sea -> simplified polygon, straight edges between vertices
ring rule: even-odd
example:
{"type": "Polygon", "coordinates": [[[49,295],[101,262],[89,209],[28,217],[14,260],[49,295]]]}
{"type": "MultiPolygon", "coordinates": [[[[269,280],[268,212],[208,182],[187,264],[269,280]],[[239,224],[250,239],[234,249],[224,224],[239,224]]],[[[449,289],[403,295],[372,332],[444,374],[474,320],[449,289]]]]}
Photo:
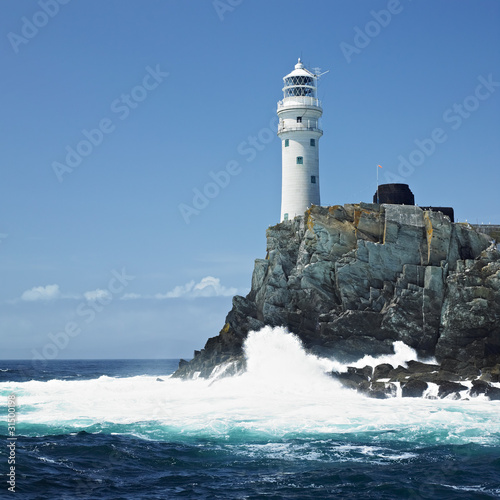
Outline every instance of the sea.
{"type": "MultiPolygon", "coordinates": [[[[298,338],[281,328],[266,328],[250,334],[245,344],[247,371],[231,377],[223,377],[222,369],[212,379],[178,380],[170,377],[180,360],[94,360],[0,361],[0,472],[2,476],[0,498],[67,500],[76,499],[134,500],[175,499],[485,499],[500,498],[500,401],[489,401],[482,396],[471,399],[435,399],[432,389],[421,398],[395,397],[383,400],[370,399],[340,385],[327,372],[344,368],[339,362],[306,354],[298,338]]],[[[396,366],[417,357],[409,347],[399,344],[394,355],[358,360],[359,366],[389,362],[396,366]]]]}

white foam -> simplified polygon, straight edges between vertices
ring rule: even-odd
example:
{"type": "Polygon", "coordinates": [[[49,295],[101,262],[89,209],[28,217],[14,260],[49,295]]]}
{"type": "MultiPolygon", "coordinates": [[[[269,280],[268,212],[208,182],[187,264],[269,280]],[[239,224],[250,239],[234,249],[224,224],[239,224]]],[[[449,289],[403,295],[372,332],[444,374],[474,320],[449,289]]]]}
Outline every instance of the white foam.
{"type": "MultiPolygon", "coordinates": [[[[477,398],[469,401],[435,400],[420,398],[395,398],[384,400],[369,399],[343,387],[326,373],[336,365],[335,361],[316,357],[305,352],[299,340],[281,328],[267,327],[258,332],[251,332],[245,344],[248,370],[239,376],[208,380],[202,379],[184,381],[161,375],[163,382],[158,382],[155,376],[138,376],[126,378],[101,377],[91,380],[57,380],[2,384],[0,388],[7,388],[18,395],[18,425],[33,423],[79,430],[98,424],[112,425],[133,424],[133,430],[127,428],[122,432],[133,432],[158,439],[170,439],[173,433],[218,436],[243,433],[283,436],[290,433],[313,434],[375,433],[382,441],[388,430],[387,439],[428,442],[433,439],[444,443],[493,442],[500,429],[498,414],[500,403],[477,398]]],[[[392,361],[398,364],[411,353],[399,345],[392,361]]],[[[112,432],[121,432],[119,428],[112,427],[112,432]]]]}
{"type": "Polygon", "coordinates": [[[365,356],[356,362],[348,365],[360,368],[368,365],[373,367],[379,364],[385,363],[392,365],[394,369],[399,366],[407,367],[407,362],[413,360],[417,360],[417,355],[416,351],[407,345],[400,341],[396,341],[393,345],[395,353],[393,354],[383,355],[376,357],[369,355],[365,356]]]}
{"type": "Polygon", "coordinates": [[[438,384],[434,383],[428,382],[428,387],[424,392],[423,397],[429,399],[437,399],[438,397],[439,388],[438,384]]]}

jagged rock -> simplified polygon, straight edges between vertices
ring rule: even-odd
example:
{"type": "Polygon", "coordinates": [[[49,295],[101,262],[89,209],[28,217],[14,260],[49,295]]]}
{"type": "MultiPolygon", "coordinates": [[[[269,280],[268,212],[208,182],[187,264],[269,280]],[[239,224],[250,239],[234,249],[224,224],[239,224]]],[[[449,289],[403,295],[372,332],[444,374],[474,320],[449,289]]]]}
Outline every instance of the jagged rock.
{"type": "Polygon", "coordinates": [[[369,387],[368,391],[365,391],[365,394],[370,397],[377,399],[385,399],[389,397],[393,397],[396,396],[397,388],[395,384],[391,383],[386,384],[382,382],[372,382],[369,387]]]}
{"type": "Polygon", "coordinates": [[[490,386],[486,392],[486,396],[491,400],[500,400],[500,388],[490,386]]]}
{"type": "Polygon", "coordinates": [[[462,266],[457,266],[464,271],[450,274],[446,280],[447,294],[443,303],[441,334],[436,346],[436,356],[443,358],[449,358],[468,363],[472,360],[475,367],[480,368],[497,365],[500,355],[500,302],[499,298],[500,272],[500,263],[497,250],[491,248],[480,253],[478,260],[467,260],[462,266]]]}
{"type": "Polygon", "coordinates": [[[481,370],[481,376],[480,378],[485,380],[489,382],[500,382],[500,364],[499,364],[492,367],[488,367],[481,370]],[[488,378],[488,380],[485,379],[488,378]]]}
{"type": "Polygon", "coordinates": [[[272,226],[267,231],[267,257],[255,261],[251,292],[245,297],[234,296],[233,306],[219,335],[210,339],[188,364],[183,363],[174,375],[179,377],[210,376],[217,365],[231,363],[243,363],[243,343],[250,330],[258,330],[265,325],[284,326],[299,337],[310,352],[348,363],[367,355],[392,354],[394,341],[401,341],[414,348],[421,357],[435,356],[441,368],[416,366],[414,370],[399,368],[382,377],[382,367],[373,376],[407,383],[414,377],[414,383],[426,381],[439,382],[477,378],[482,373],[491,373],[492,381],[499,376],[500,356],[500,253],[487,236],[467,224],[453,223],[440,212],[425,211],[416,206],[361,204],[326,207],[313,206],[301,217],[272,226]]]}
{"type": "Polygon", "coordinates": [[[390,381],[393,382],[403,382],[407,381],[410,376],[410,372],[405,368],[401,366],[398,366],[393,370],[389,373],[390,381]]]}
{"type": "Polygon", "coordinates": [[[421,380],[412,379],[402,385],[402,397],[422,397],[423,394],[428,387],[427,383],[421,380]]]}
{"type": "Polygon", "coordinates": [[[358,392],[372,398],[379,399],[384,399],[396,396],[397,388],[395,384],[390,383],[376,382],[371,382],[366,380],[359,382],[356,387],[351,379],[349,385],[345,384],[348,388],[357,389],[357,393],[358,392]]]}
{"type": "Polygon", "coordinates": [[[454,395],[455,398],[459,398],[459,392],[467,389],[467,387],[459,383],[448,381],[444,381],[439,384],[438,396],[441,398],[444,398],[450,395],[454,395]]]}
{"type": "Polygon", "coordinates": [[[500,400],[500,388],[495,387],[488,383],[482,380],[474,380],[472,383],[472,387],[469,393],[471,397],[476,397],[481,394],[483,394],[491,400],[500,400]]]}
{"type": "Polygon", "coordinates": [[[373,379],[376,380],[383,378],[391,378],[391,374],[394,370],[393,366],[390,364],[385,363],[385,364],[376,365],[373,371],[373,379]]]}
{"type": "Polygon", "coordinates": [[[368,379],[371,379],[373,372],[373,368],[370,366],[368,365],[360,369],[358,368],[354,368],[355,371],[368,379]]]}
{"type": "Polygon", "coordinates": [[[332,372],[331,375],[334,378],[338,380],[346,387],[354,389],[358,389],[361,384],[365,382],[369,382],[372,372],[372,368],[368,366],[361,369],[360,368],[348,367],[347,372],[332,372]]]}
{"type": "Polygon", "coordinates": [[[437,372],[431,372],[415,373],[410,377],[415,380],[421,380],[432,383],[441,384],[444,382],[453,382],[462,380],[461,376],[451,372],[439,371],[437,372]]]}
{"type": "Polygon", "coordinates": [[[431,373],[436,372],[440,370],[440,365],[424,363],[413,360],[407,362],[408,371],[412,374],[419,373],[431,373]]]}
{"type": "Polygon", "coordinates": [[[481,373],[479,369],[466,361],[458,361],[454,359],[446,358],[441,362],[441,371],[446,373],[452,374],[456,374],[457,377],[464,380],[469,379],[474,379],[478,377],[481,373]]]}
{"type": "MultiPolygon", "coordinates": [[[[358,380],[353,380],[350,376],[345,373],[331,372],[331,376],[336,379],[345,387],[351,389],[358,389],[360,385],[360,381],[358,380]]],[[[368,381],[364,381],[367,382],[368,384],[368,381]]]]}
{"type": "Polygon", "coordinates": [[[486,394],[487,390],[491,387],[490,384],[484,381],[480,380],[474,380],[472,383],[472,387],[469,392],[470,397],[476,397],[482,394],[486,394]]]}

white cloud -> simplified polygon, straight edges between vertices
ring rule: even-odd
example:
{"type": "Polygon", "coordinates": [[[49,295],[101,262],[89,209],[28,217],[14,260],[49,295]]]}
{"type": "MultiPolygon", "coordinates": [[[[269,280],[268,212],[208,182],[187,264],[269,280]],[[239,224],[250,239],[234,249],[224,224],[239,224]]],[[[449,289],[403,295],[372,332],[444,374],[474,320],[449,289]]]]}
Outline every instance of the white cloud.
{"type": "MultiPolygon", "coordinates": [[[[227,287],[221,284],[220,279],[212,276],[206,276],[198,282],[192,280],[185,284],[176,286],[171,290],[165,293],[147,294],[131,293],[126,293],[121,296],[120,300],[128,300],[151,299],[161,300],[177,298],[184,298],[189,299],[211,297],[230,297],[239,293],[246,295],[249,290],[239,290],[234,287],[227,287]]],[[[98,289],[87,291],[82,294],[63,294],[60,292],[59,285],[38,286],[26,291],[21,295],[21,300],[26,301],[46,301],[58,299],[81,299],[83,294],[84,299],[90,302],[99,301],[105,301],[109,302],[113,298],[111,292],[105,289],[98,289]]],[[[14,299],[13,303],[20,299],[14,299]]]]}
{"type": "Polygon", "coordinates": [[[28,301],[47,301],[56,299],[60,297],[59,285],[53,284],[54,285],[39,286],[25,291],[21,296],[21,300],[28,301]]]}
{"type": "Polygon", "coordinates": [[[195,281],[193,280],[186,284],[177,286],[172,290],[168,292],[163,294],[159,293],[155,295],[155,298],[160,299],[173,298],[177,298],[181,297],[186,296],[192,291],[195,285],[195,281]]]}
{"type": "Polygon", "coordinates": [[[88,291],[83,294],[84,298],[88,301],[107,300],[111,299],[112,297],[111,293],[107,290],[99,289],[97,289],[92,291],[88,291]]]}
{"type": "Polygon", "coordinates": [[[220,284],[220,279],[210,276],[206,277],[202,278],[200,282],[196,283],[192,281],[184,285],[178,286],[165,294],[157,294],[156,298],[178,298],[183,297],[188,298],[207,297],[234,296],[238,291],[235,287],[228,288],[220,284]]]}
{"type": "Polygon", "coordinates": [[[172,290],[165,293],[157,293],[153,295],[142,295],[135,293],[130,293],[124,294],[121,298],[121,300],[147,299],[156,299],[161,300],[175,298],[188,298],[211,297],[220,297],[233,296],[237,294],[238,290],[233,287],[226,287],[220,284],[220,279],[210,276],[208,276],[203,278],[197,283],[193,280],[183,285],[176,286],[172,290]]]}
{"type": "Polygon", "coordinates": [[[237,293],[237,289],[232,287],[231,288],[227,288],[220,284],[220,279],[209,276],[207,276],[194,286],[193,293],[197,296],[232,296],[237,293]]]}

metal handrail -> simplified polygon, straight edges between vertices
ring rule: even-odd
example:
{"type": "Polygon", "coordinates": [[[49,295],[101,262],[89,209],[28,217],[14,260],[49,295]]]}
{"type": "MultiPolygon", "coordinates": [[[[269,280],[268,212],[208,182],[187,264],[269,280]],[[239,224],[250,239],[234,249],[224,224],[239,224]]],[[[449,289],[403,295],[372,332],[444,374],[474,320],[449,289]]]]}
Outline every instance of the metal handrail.
{"type": "Polygon", "coordinates": [[[278,130],[278,134],[279,132],[288,131],[295,131],[299,130],[304,131],[315,131],[323,133],[323,131],[317,127],[305,126],[294,126],[292,127],[283,125],[279,125],[278,130]]]}

